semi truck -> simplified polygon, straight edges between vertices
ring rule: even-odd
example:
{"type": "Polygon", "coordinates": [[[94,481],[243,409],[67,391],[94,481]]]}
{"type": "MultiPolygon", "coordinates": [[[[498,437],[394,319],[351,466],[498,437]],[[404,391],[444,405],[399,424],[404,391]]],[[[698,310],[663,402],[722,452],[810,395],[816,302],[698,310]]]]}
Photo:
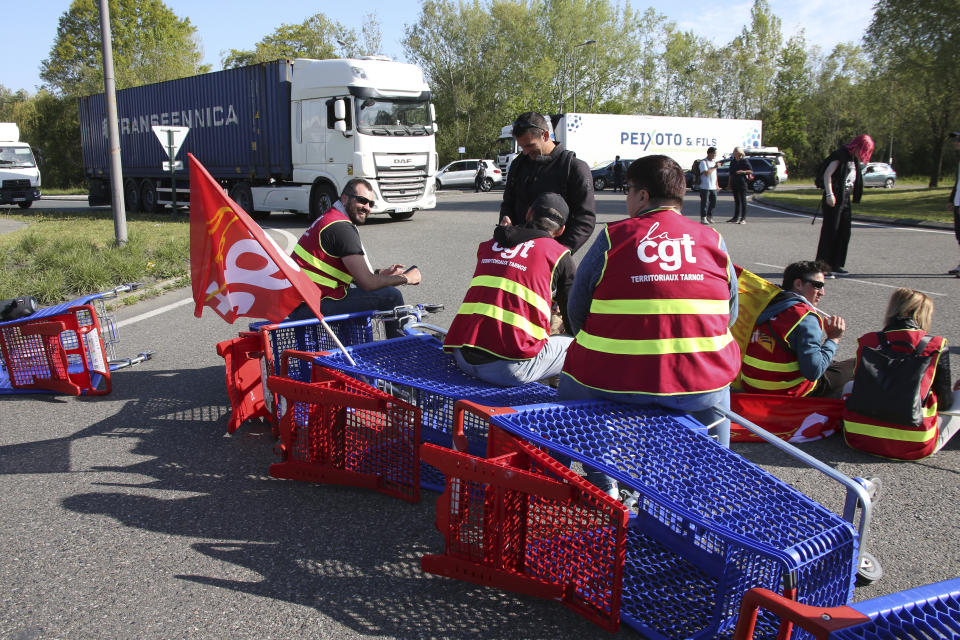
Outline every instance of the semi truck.
{"type": "MultiPolygon", "coordinates": [[[[550,116],[553,138],[575,153],[592,168],[612,162],[618,154],[622,159],[634,159],[648,155],[661,154],[673,157],[686,171],[695,160],[704,158],[708,147],[716,147],[721,157],[732,152],[734,146],[741,146],[745,149],[762,146],[762,121],[758,120],[610,114],[567,113],[550,116]]],[[[497,161],[502,171],[507,172],[509,165],[519,152],[512,134],[512,125],[507,125],[501,131],[497,161]]]]}
{"type": "Polygon", "coordinates": [[[19,126],[15,123],[0,123],[0,204],[16,204],[22,208],[29,208],[33,202],[41,198],[41,176],[37,162],[30,145],[20,140],[19,126]]]}
{"type": "MultiPolygon", "coordinates": [[[[130,211],[154,212],[172,203],[175,192],[178,204],[189,199],[189,169],[184,159],[191,152],[242,208],[252,215],[279,211],[306,214],[313,220],[327,211],[352,177],[369,180],[377,197],[371,213],[384,213],[399,221],[413,216],[415,211],[436,207],[434,177],[438,166],[435,147],[436,119],[430,91],[418,67],[379,56],[350,59],[305,59],[279,60],[116,91],[125,206],[130,211]],[[183,164],[172,173],[163,167],[169,153],[153,129],[187,127],[177,158],[183,164]]],[[[83,161],[91,206],[111,203],[111,170],[104,94],[81,98],[79,104],[83,161]]]]}

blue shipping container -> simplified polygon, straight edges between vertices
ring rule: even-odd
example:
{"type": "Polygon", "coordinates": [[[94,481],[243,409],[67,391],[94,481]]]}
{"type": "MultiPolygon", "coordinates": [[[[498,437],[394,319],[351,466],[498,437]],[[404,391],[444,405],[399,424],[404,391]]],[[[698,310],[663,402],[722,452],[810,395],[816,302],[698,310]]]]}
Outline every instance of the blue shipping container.
{"type": "MultiPolygon", "coordinates": [[[[125,177],[162,177],[170,174],[160,168],[167,156],[151,125],[174,125],[191,127],[176,158],[184,162],[184,168],[177,173],[185,178],[188,170],[187,153],[191,153],[218,179],[278,180],[289,179],[292,173],[290,137],[290,101],[292,61],[281,60],[205,74],[117,91],[117,99],[123,173],[125,177]]],[[[79,99],[82,150],[85,173],[87,179],[110,176],[110,165],[104,93],[79,99]]]]}

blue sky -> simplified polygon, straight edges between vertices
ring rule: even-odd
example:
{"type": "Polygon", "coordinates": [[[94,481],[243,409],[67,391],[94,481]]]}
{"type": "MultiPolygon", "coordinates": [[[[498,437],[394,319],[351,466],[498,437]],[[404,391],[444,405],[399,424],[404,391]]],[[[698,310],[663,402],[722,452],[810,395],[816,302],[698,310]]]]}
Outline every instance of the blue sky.
{"type": "MultiPolygon", "coordinates": [[[[384,53],[398,59],[403,58],[401,42],[405,26],[416,22],[421,4],[414,0],[367,0],[358,5],[342,2],[295,0],[276,0],[266,3],[260,0],[164,0],[179,17],[188,17],[197,28],[207,63],[215,70],[220,68],[221,53],[232,48],[247,49],[282,23],[298,23],[317,12],[358,31],[364,16],[373,12],[381,25],[384,53]]],[[[0,84],[9,89],[25,89],[34,94],[41,82],[39,77],[40,63],[48,55],[55,37],[59,17],[69,8],[70,0],[3,0],[5,54],[0,61],[0,84]]],[[[768,0],[774,13],[781,18],[784,36],[788,37],[803,29],[809,43],[828,50],[840,42],[859,41],[871,20],[873,0],[806,0],[768,0]]],[[[630,3],[642,12],[648,5],[677,23],[682,30],[690,30],[719,44],[730,41],[748,21],[752,0],[666,0],[640,1],[630,3]]]]}

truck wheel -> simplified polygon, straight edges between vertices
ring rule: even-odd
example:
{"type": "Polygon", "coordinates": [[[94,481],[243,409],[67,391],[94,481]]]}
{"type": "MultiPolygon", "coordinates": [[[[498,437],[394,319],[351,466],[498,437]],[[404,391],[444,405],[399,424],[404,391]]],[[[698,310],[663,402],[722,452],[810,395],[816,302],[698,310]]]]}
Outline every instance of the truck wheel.
{"type": "Polygon", "coordinates": [[[142,210],[146,213],[157,213],[161,208],[158,202],[158,195],[156,185],[152,179],[144,179],[140,186],[140,201],[142,210]]]}
{"type": "Polygon", "coordinates": [[[400,221],[410,219],[414,215],[414,211],[404,212],[399,212],[393,211],[389,212],[389,216],[394,220],[400,221]]]}
{"type": "Polygon", "coordinates": [[[754,181],[752,186],[754,193],[762,193],[767,188],[767,184],[763,178],[758,177],[754,181]]]}
{"type": "Polygon", "coordinates": [[[602,176],[598,176],[594,178],[594,187],[595,191],[602,191],[606,186],[606,179],[602,176]]]}
{"type": "Polygon", "coordinates": [[[124,194],[125,208],[127,212],[132,213],[139,212],[141,209],[141,205],[140,192],[136,180],[132,178],[130,178],[124,181],[124,194]]]}
{"type": "Polygon", "coordinates": [[[318,184],[313,187],[310,199],[310,208],[309,219],[311,222],[319,218],[331,208],[336,199],[336,195],[330,185],[324,184],[318,184]]]}
{"type": "Polygon", "coordinates": [[[18,206],[23,209],[26,209],[31,207],[32,203],[32,201],[20,201],[22,202],[18,202],[18,206]]]}

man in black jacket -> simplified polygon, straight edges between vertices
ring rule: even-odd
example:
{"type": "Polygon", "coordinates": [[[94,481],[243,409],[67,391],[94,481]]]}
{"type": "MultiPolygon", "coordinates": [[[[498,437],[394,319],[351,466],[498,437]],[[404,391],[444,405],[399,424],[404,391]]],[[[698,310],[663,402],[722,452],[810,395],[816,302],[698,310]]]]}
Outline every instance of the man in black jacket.
{"type": "Polygon", "coordinates": [[[556,239],[574,253],[588,240],[594,229],[596,209],[591,171],[585,162],[576,158],[575,154],[550,138],[550,125],[541,113],[527,112],[520,115],[513,124],[513,134],[523,153],[515,158],[510,167],[500,211],[500,225],[522,225],[530,205],[541,193],[554,192],[560,194],[569,207],[569,217],[564,233],[556,239]]]}

